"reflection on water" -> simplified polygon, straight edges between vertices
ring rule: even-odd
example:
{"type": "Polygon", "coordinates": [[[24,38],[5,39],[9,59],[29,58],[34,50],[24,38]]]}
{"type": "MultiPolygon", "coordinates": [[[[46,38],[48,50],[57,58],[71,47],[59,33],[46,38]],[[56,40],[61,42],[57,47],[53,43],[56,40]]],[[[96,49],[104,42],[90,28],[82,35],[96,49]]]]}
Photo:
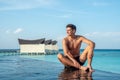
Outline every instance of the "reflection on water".
{"type": "Polygon", "coordinates": [[[72,71],[68,70],[64,70],[59,74],[58,79],[59,80],[93,80],[92,77],[92,72],[87,72],[79,70],[72,71]]]}

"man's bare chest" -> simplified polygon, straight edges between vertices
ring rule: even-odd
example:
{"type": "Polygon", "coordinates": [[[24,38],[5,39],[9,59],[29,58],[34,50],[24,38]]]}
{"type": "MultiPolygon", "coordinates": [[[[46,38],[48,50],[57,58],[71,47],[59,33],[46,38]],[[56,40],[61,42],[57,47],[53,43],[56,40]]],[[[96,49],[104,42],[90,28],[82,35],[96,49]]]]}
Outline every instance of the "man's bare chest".
{"type": "Polygon", "coordinates": [[[68,43],[68,47],[70,50],[79,48],[80,44],[78,41],[69,41],[68,43]]]}

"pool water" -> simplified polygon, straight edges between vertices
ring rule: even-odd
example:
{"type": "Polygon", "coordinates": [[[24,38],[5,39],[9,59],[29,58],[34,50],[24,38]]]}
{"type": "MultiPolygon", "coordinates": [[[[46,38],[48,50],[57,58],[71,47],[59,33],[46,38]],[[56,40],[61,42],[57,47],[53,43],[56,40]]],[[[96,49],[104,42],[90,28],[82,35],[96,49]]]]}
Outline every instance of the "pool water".
{"type": "MultiPolygon", "coordinates": [[[[92,77],[85,77],[86,76],[86,75],[90,75],[89,73],[85,74],[80,72],[78,71],[71,71],[73,72],[66,71],[64,70],[64,66],[61,64],[57,58],[57,55],[18,55],[20,53],[16,53],[17,55],[3,55],[6,53],[0,53],[0,80],[67,80],[77,80],[81,79],[82,80],[81,78],[85,78],[84,80],[88,80],[90,78],[89,80],[118,80],[120,79],[120,68],[119,70],[120,64],[120,50],[96,50],[94,54],[93,62],[92,64],[95,71],[94,73],[91,73],[92,77]],[[84,77],[82,77],[82,73],[84,76],[84,77]]],[[[63,53],[63,51],[60,52],[63,53]]]]}
{"type": "MultiPolygon", "coordinates": [[[[95,50],[94,55],[93,61],[92,64],[93,68],[96,69],[100,70],[105,71],[116,73],[119,73],[120,75],[120,50],[95,50]]],[[[51,62],[55,62],[61,64],[57,58],[57,55],[43,55],[35,56],[37,55],[32,55],[28,56],[26,55],[21,57],[36,59],[37,60],[41,60],[51,62]]],[[[63,53],[63,51],[60,52],[63,53]]]]}

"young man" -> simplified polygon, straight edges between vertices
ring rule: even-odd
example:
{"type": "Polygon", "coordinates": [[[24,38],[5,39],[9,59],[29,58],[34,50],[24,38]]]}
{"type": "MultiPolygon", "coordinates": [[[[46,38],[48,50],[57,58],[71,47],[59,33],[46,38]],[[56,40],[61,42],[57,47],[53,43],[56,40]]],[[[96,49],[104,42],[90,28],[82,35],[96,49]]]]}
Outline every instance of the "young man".
{"type": "Polygon", "coordinates": [[[93,56],[93,52],[95,45],[96,44],[92,41],[80,35],[75,35],[76,30],[76,26],[72,24],[68,24],[66,27],[67,36],[63,39],[62,43],[64,54],[65,55],[60,54],[59,52],[58,57],[58,58],[61,62],[61,63],[65,65],[65,68],[70,67],[77,69],[80,69],[85,71],[88,70],[92,72],[94,71],[92,68],[92,64],[91,66],[93,56]],[[80,49],[81,45],[83,42],[87,44],[87,47],[84,49],[83,53],[80,54],[80,49]],[[87,59],[88,61],[87,66],[83,66],[86,61],[87,59]]]}

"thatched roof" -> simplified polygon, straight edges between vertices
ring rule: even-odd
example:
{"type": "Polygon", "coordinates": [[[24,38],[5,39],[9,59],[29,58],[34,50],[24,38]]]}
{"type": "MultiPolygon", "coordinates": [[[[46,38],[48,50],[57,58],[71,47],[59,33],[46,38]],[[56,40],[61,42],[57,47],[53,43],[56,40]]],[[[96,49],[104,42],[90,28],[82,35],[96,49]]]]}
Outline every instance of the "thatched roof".
{"type": "Polygon", "coordinates": [[[51,38],[50,40],[46,40],[45,43],[45,45],[48,45],[52,43],[52,42],[51,38]]]}
{"type": "Polygon", "coordinates": [[[19,39],[18,38],[19,44],[44,44],[45,40],[45,38],[41,38],[43,39],[31,40],[19,39]]]}
{"type": "Polygon", "coordinates": [[[45,38],[40,38],[42,39],[31,40],[19,39],[18,38],[19,44],[43,44],[48,45],[52,44],[53,45],[57,44],[57,41],[56,40],[52,41],[51,39],[49,40],[45,40],[45,38]]]}
{"type": "Polygon", "coordinates": [[[51,45],[52,44],[53,45],[57,44],[57,41],[56,40],[52,41],[51,45]]]}

